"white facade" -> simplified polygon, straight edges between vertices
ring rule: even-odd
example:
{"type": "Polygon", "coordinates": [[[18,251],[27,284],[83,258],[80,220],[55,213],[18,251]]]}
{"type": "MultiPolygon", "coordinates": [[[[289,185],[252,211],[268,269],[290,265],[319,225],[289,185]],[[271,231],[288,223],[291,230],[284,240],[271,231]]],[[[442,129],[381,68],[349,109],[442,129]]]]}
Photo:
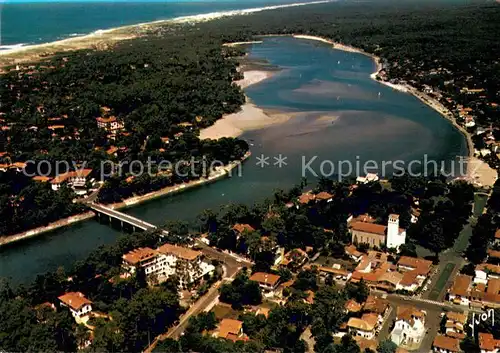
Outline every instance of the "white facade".
{"type": "Polygon", "coordinates": [[[394,343],[398,345],[405,344],[419,344],[425,336],[425,329],[424,322],[417,318],[413,318],[413,325],[409,322],[405,320],[396,320],[394,328],[391,334],[391,339],[394,343]]]}
{"type": "Polygon", "coordinates": [[[399,216],[395,214],[389,214],[387,233],[386,246],[389,248],[394,248],[398,249],[402,244],[405,244],[406,236],[406,231],[402,229],[400,233],[399,222],[399,216]]]}
{"type": "Polygon", "coordinates": [[[486,285],[488,281],[488,275],[485,271],[481,270],[475,270],[475,274],[474,283],[481,283],[486,285]]]}
{"type": "MultiPolygon", "coordinates": [[[[138,267],[143,268],[146,275],[148,276],[156,276],[159,282],[163,282],[173,275],[177,275],[179,278],[179,284],[181,287],[189,283],[194,282],[205,275],[213,272],[215,268],[214,266],[203,261],[200,256],[190,259],[184,259],[171,253],[163,253],[158,250],[154,250],[154,255],[150,255],[132,263],[126,259],[127,255],[124,255],[123,268],[130,273],[135,273],[138,267]]],[[[136,252],[141,250],[137,249],[136,252]]]]}
{"type": "Polygon", "coordinates": [[[79,310],[74,310],[74,309],[70,307],[70,311],[74,318],[75,317],[81,317],[86,315],[92,311],[92,305],[90,304],[85,304],[87,305],[83,305],[79,310]]]}
{"type": "Polygon", "coordinates": [[[465,297],[459,296],[457,296],[453,294],[449,294],[449,301],[454,302],[455,302],[456,299],[459,299],[460,300],[459,305],[468,306],[470,305],[470,301],[469,297],[463,296],[465,297]]]}

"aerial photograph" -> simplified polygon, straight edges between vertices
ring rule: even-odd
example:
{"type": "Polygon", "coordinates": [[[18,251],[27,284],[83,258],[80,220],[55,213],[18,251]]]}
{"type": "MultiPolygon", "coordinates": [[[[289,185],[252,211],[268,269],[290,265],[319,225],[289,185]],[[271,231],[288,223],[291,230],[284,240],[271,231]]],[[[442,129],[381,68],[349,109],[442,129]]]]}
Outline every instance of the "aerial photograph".
{"type": "Polygon", "coordinates": [[[500,53],[500,0],[4,0],[0,5],[0,352],[255,353],[500,353],[500,53]]]}

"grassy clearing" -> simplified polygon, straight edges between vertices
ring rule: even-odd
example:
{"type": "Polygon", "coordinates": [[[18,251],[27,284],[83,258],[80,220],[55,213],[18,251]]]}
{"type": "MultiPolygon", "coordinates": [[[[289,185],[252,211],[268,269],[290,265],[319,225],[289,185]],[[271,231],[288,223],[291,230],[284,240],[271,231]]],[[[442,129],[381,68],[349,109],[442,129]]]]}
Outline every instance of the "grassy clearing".
{"type": "Polygon", "coordinates": [[[456,265],[452,263],[448,263],[445,267],[443,271],[438,279],[429,295],[429,299],[432,300],[436,300],[438,299],[440,294],[444,288],[448,280],[456,265]]]}

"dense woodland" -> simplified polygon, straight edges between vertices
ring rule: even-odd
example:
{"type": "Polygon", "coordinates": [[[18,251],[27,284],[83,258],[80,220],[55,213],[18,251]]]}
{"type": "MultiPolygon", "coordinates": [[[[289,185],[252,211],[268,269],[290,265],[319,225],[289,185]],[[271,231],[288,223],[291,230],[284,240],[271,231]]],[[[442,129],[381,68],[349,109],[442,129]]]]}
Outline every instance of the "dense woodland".
{"type": "MultiPolygon", "coordinates": [[[[71,165],[93,169],[92,177],[101,180],[103,175],[111,174],[111,164],[122,166],[115,169],[115,175],[106,183],[99,196],[102,203],[117,202],[133,195],[139,195],[206,175],[212,161],[216,160],[225,164],[241,158],[249,148],[245,141],[228,138],[215,141],[200,141],[198,135],[199,129],[211,125],[224,114],[236,111],[244,101],[243,92],[232,82],[240,77],[236,61],[231,57],[239,55],[238,49],[222,48],[222,39],[201,38],[197,35],[175,32],[162,38],[151,38],[122,43],[107,51],[83,50],[54,56],[36,63],[10,68],[0,78],[0,94],[2,98],[0,111],[0,164],[33,160],[26,171],[30,174],[42,173],[51,177],[55,176],[57,162],[67,161],[71,165]],[[123,131],[112,134],[97,126],[96,119],[104,114],[114,116],[125,124],[123,131]],[[157,168],[160,161],[169,161],[173,167],[179,161],[186,161],[177,173],[157,168]],[[139,175],[141,166],[136,162],[131,168],[130,161],[140,161],[145,166],[151,165],[150,172],[136,178],[129,178],[131,172],[139,175]],[[35,164],[44,160],[41,170],[36,170],[35,164]]],[[[5,235],[42,225],[81,211],[70,203],[74,197],[66,192],[58,195],[48,187],[37,185],[22,177],[0,172],[0,234],[5,235]],[[37,202],[26,206],[17,201],[25,195],[33,195],[37,202]]]]}

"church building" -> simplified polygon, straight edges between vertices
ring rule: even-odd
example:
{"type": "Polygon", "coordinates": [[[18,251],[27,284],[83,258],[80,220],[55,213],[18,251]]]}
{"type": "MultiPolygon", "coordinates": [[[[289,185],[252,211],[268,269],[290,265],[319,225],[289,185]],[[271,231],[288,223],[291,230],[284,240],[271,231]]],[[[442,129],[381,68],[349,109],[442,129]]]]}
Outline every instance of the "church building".
{"type": "Polygon", "coordinates": [[[355,217],[351,216],[347,219],[347,223],[352,239],[352,244],[358,244],[367,243],[371,248],[375,246],[379,248],[384,245],[388,248],[394,248],[398,249],[401,245],[405,243],[406,237],[406,230],[399,227],[399,215],[390,213],[387,225],[376,224],[374,218],[367,214],[366,214],[355,217]]]}

